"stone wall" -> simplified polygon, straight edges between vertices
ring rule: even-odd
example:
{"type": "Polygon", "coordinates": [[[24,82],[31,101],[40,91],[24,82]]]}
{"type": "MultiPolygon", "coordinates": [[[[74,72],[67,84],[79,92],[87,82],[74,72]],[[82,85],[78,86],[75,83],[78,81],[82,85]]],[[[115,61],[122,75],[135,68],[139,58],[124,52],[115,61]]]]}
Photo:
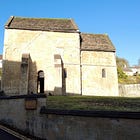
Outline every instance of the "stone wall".
{"type": "Polygon", "coordinates": [[[46,106],[46,96],[44,95],[21,95],[19,96],[1,97],[0,98],[0,123],[10,126],[10,127],[21,131],[25,133],[26,134],[32,135],[37,137],[41,137],[40,131],[42,126],[41,126],[44,120],[42,118],[40,114],[40,110],[42,106],[46,106]]]}
{"type": "Polygon", "coordinates": [[[92,51],[82,51],[81,54],[82,75],[82,95],[87,95],[106,96],[118,96],[118,82],[117,71],[116,67],[115,54],[114,52],[92,51]],[[103,75],[102,70],[104,70],[104,77],[103,75]]]}
{"type": "Polygon", "coordinates": [[[23,132],[30,135],[40,138],[48,140],[123,140],[125,139],[130,140],[134,139],[135,140],[139,140],[140,136],[139,129],[140,131],[140,113],[123,112],[117,113],[119,112],[107,112],[97,111],[93,112],[87,111],[84,112],[80,111],[64,111],[60,110],[50,111],[41,106],[46,106],[46,97],[41,95],[42,96],[36,95],[30,96],[20,95],[22,96],[0,97],[0,122],[13,128],[23,132]],[[37,102],[37,109],[33,108],[35,104],[34,103],[35,99],[37,102]]]}
{"type": "Polygon", "coordinates": [[[39,31],[23,30],[9,29],[5,29],[5,33],[3,63],[2,86],[2,90],[9,95],[13,94],[16,95],[24,93],[23,84],[26,89],[26,93],[37,93],[40,86],[39,85],[37,80],[39,71],[44,71],[44,78],[43,85],[45,93],[49,93],[61,95],[70,94],[102,96],[118,96],[118,84],[116,64],[115,52],[96,51],[80,51],[80,33],[69,33],[55,32],[39,31]],[[26,82],[23,76],[23,69],[21,61],[23,54],[27,54],[30,56],[30,60],[27,68],[26,69],[26,82]],[[63,76],[65,71],[66,77],[63,76]],[[104,70],[104,76],[102,75],[104,70]]]}
{"type": "Polygon", "coordinates": [[[78,116],[64,115],[53,115],[51,114],[47,116],[46,120],[43,125],[44,127],[43,129],[44,135],[47,139],[56,140],[103,140],[125,140],[123,139],[129,140],[136,139],[134,140],[139,140],[140,134],[139,132],[140,128],[140,120],[130,119],[111,118],[91,117],[78,116]]]}
{"type": "Polygon", "coordinates": [[[140,97],[140,84],[125,84],[127,85],[123,84],[119,84],[119,95],[123,97],[140,97]]]}
{"type": "Polygon", "coordinates": [[[79,77],[80,65],[80,44],[79,33],[67,33],[55,32],[37,31],[23,30],[9,29],[5,29],[4,45],[3,60],[3,67],[2,88],[6,93],[10,95],[11,93],[16,95],[20,93],[21,69],[21,62],[22,54],[30,54],[29,75],[29,93],[34,92],[32,93],[37,93],[37,75],[38,71],[43,70],[45,76],[44,80],[45,86],[45,91],[46,93],[50,92],[60,94],[62,94],[60,89],[62,89],[62,70],[55,66],[56,63],[59,63],[61,68],[65,68],[67,71],[67,77],[65,83],[66,92],[71,93],[75,93],[80,94],[81,92],[80,75],[79,77]],[[57,62],[54,56],[56,55],[60,55],[60,59],[61,63],[57,62]],[[73,74],[78,76],[70,76],[73,74]],[[76,84],[76,89],[75,87],[76,84]]]}

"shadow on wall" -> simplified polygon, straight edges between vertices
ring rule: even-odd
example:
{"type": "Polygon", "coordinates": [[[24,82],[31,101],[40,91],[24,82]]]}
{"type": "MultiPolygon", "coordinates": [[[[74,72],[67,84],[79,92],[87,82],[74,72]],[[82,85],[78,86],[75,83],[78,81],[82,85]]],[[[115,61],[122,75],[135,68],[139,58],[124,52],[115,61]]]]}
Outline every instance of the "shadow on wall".
{"type": "Polygon", "coordinates": [[[36,93],[37,87],[37,73],[36,62],[32,62],[30,58],[30,60],[29,64],[25,62],[21,61],[22,62],[14,61],[3,60],[2,77],[2,89],[6,94],[11,95],[19,95],[21,93],[21,89],[25,88],[27,91],[27,93],[31,93],[32,92],[36,93]]]}
{"type": "MultiPolygon", "coordinates": [[[[28,58],[22,56],[22,58],[21,62],[17,61],[13,61],[3,60],[2,79],[2,88],[1,90],[7,95],[18,95],[36,93],[46,93],[52,95],[66,95],[66,72],[64,68],[62,66],[62,87],[54,87],[54,90],[52,91],[47,90],[46,92],[44,89],[45,81],[42,82],[39,76],[44,76],[43,70],[37,70],[36,62],[33,62],[31,58],[29,56],[29,63],[27,59],[28,58]],[[44,87],[43,88],[43,89],[40,88],[44,87]]],[[[72,93],[70,93],[70,95],[75,95],[72,93]]],[[[69,94],[68,92],[67,94],[69,94]]]]}
{"type": "Polygon", "coordinates": [[[37,88],[37,69],[36,62],[33,62],[31,58],[30,57],[29,66],[29,87],[28,92],[30,93],[34,92],[32,93],[37,93],[38,89],[37,88]]]}

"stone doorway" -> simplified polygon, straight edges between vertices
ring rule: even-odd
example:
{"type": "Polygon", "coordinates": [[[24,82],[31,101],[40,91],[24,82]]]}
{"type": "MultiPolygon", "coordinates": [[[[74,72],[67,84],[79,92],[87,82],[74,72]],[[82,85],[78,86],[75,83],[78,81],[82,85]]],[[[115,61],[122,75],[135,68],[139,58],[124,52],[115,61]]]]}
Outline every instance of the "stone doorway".
{"type": "Polygon", "coordinates": [[[37,89],[38,93],[44,93],[44,74],[43,70],[39,70],[41,71],[38,71],[38,76],[37,80],[38,78],[37,85],[37,89]]]}

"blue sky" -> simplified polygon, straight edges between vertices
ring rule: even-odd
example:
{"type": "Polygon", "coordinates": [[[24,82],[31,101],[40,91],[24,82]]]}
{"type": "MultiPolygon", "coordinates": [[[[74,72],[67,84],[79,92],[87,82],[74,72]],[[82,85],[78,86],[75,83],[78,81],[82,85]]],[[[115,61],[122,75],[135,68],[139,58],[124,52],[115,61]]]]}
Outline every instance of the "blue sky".
{"type": "Polygon", "coordinates": [[[34,17],[59,18],[73,18],[78,26],[81,32],[92,33],[99,33],[108,34],[112,42],[116,48],[116,55],[122,58],[127,59],[130,65],[138,64],[138,59],[140,59],[140,4],[140,0],[2,0],[0,3],[0,53],[4,52],[3,51],[4,29],[4,25],[10,16],[34,17]]]}

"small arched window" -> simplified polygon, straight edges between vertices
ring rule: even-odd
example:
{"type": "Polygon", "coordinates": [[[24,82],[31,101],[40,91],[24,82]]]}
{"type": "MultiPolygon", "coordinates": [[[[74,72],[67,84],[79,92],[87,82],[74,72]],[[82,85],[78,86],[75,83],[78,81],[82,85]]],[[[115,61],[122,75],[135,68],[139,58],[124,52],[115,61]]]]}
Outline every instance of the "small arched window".
{"type": "Polygon", "coordinates": [[[105,78],[106,76],[106,70],[104,69],[102,69],[102,78],[105,78]]]}

